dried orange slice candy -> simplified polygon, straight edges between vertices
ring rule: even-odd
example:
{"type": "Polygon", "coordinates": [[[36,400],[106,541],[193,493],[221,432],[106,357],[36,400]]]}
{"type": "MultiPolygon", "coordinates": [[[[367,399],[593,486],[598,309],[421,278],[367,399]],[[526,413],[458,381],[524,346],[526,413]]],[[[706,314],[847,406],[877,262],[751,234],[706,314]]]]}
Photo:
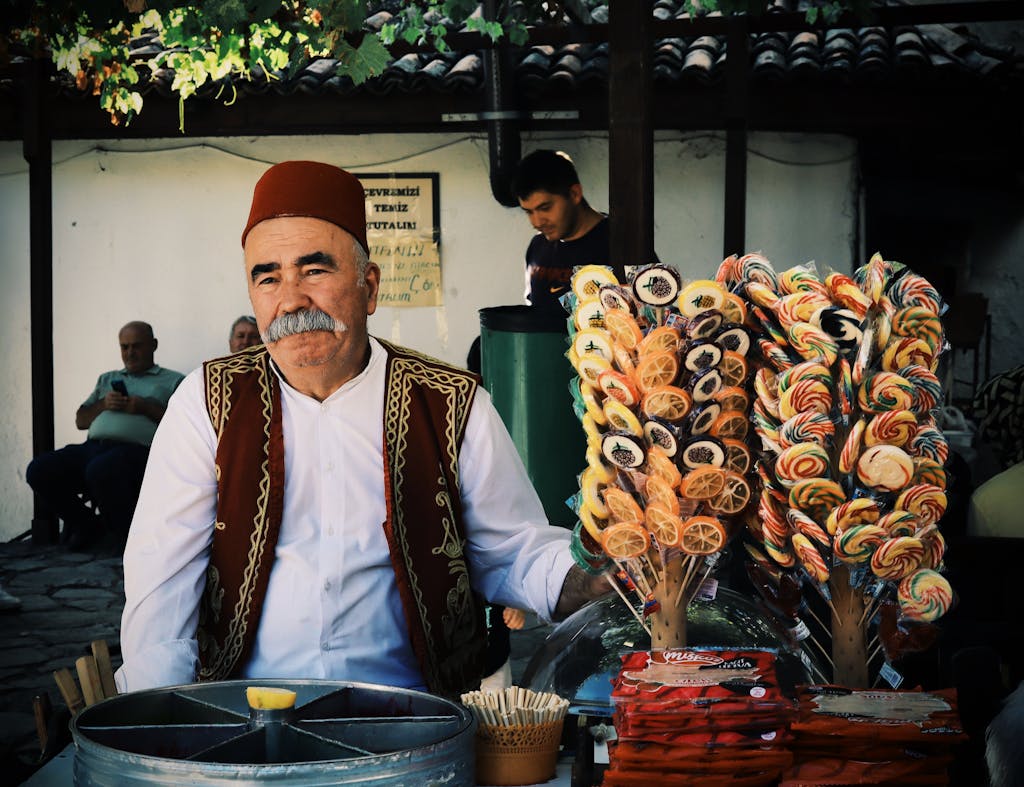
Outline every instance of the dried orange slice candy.
{"type": "Polygon", "coordinates": [[[635,375],[641,391],[648,391],[658,386],[668,385],[674,382],[679,372],[679,365],[677,357],[673,352],[665,351],[641,354],[640,360],[636,367],[635,375]]]}
{"type": "Polygon", "coordinates": [[[694,499],[710,499],[720,494],[725,486],[726,472],[719,467],[703,466],[690,471],[681,481],[680,488],[683,497],[694,499]]]}
{"type": "Polygon", "coordinates": [[[654,444],[647,451],[647,467],[649,475],[661,477],[674,489],[678,487],[681,480],[681,473],[676,465],[661,446],[654,444]]]}
{"type": "Polygon", "coordinates": [[[650,545],[650,535],[637,521],[614,524],[605,529],[601,535],[602,547],[607,555],[620,560],[638,557],[647,551],[650,545]]]}
{"type": "Polygon", "coordinates": [[[728,470],[739,473],[745,473],[749,470],[751,462],[751,456],[749,448],[743,441],[729,438],[726,438],[722,440],[726,456],[723,467],[728,470]]]}
{"type": "Polygon", "coordinates": [[[655,328],[648,333],[639,344],[637,351],[641,356],[651,353],[664,351],[674,353],[678,351],[681,339],[679,331],[672,326],[664,325],[655,328]]]}
{"type": "Polygon", "coordinates": [[[680,548],[684,553],[692,555],[705,555],[717,552],[724,546],[726,539],[726,532],[724,527],[715,517],[699,516],[689,518],[683,522],[680,544],[680,548]]]}
{"type": "Polygon", "coordinates": [[[643,437],[643,429],[638,418],[628,406],[616,399],[609,396],[604,405],[602,414],[612,429],[626,431],[639,437],[643,437]]]}
{"type": "Polygon", "coordinates": [[[655,386],[645,393],[641,402],[641,411],[647,418],[658,417],[671,422],[677,422],[686,416],[692,404],[692,398],[688,392],[676,386],[669,385],[655,386]]]}
{"type": "Polygon", "coordinates": [[[624,310],[613,309],[608,311],[604,316],[604,326],[614,341],[629,351],[635,351],[643,338],[642,332],[635,318],[624,310]]]}
{"type": "Polygon", "coordinates": [[[741,325],[746,321],[747,311],[745,303],[737,294],[727,291],[725,299],[719,309],[727,322],[741,325]]]}
{"type": "Polygon", "coordinates": [[[633,353],[625,348],[617,342],[612,343],[613,362],[614,366],[621,372],[629,376],[634,375],[636,365],[633,353]]]}
{"type": "Polygon", "coordinates": [[[750,486],[745,477],[735,472],[726,471],[724,484],[722,490],[709,501],[709,505],[715,510],[725,514],[735,514],[742,510],[750,500],[751,492],[750,486]]]}
{"type": "Polygon", "coordinates": [[[723,386],[733,387],[741,385],[747,377],[748,371],[748,367],[746,359],[741,354],[728,350],[723,353],[718,366],[722,379],[723,386]]]}
{"type": "Polygon", "coordinates": [[[682,533],[683,523],[679,516],[657,503],[652,503],[646,508],[644,523],[648,530],[662,547],[667,548],[678,546],[682,533]]]}
{"type": "Polygon", "coordinates": [[[637,403],[640,399],[640,392],[638,387],[632,379],[623,373],[610,369],[601,373],[598,378],[598,386],[608,397],[613,398],[630,407],[637,403]]]}
{"type": "Polygon", "coordinates": [[[743,388],[736,386],[728,386],[721,389],[714,395],[713,400],[721,405],[723,411],[748,411],[750,403],[750,398],[747,392],[743,388]]]}
{"type": "Polygon", "coordinates": [[[736,411],[723,411],[713,422],[710,431],[712,435],[721,439],[742,439],[746,436],[749,426],[749,420],[746,412],[736,411]]]}
{"type": "Polygon", "coordinates": [[[655,475],[649,475],[645,484],[644,492],[649,505],[655,503],[674,514],[679,514],[679,501],[675,493],[675,489],[664,479],[655,475]]]}
{"type": "Polygon", "coordinates": [[[614,523],[643,520],[643,511],[632,495],[618,487],[610,486],[603,489],[604,502],[610,513],[609,518],[614,523]]]}

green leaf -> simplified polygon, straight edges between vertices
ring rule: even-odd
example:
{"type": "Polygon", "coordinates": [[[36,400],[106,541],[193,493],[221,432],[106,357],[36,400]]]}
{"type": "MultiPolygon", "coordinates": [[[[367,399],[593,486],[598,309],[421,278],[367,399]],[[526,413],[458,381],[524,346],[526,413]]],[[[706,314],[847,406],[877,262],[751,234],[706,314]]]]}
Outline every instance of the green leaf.
{"type": "Polygon", "coordinates": [[[806,10],[805,16],[806,20],[810,24],[814,24],[817,20],[819,13],[819,8],[815,6],[809,6],[806,10]]]}
{"type": "Polygon", "coordinates": [[[391,55],[375,35],[366,35],[358,48],[354,48],[342,40],[334,54],[339,61],[338,73],[349,76],[356,85],[361,84],[371,77],[382,74],[391,59],[391,55]]]}

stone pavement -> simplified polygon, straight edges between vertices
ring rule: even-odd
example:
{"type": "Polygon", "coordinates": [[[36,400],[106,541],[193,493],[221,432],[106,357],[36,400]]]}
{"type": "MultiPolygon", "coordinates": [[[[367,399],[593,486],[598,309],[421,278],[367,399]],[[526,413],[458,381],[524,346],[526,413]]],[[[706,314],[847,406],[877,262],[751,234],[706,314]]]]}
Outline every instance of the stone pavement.
{"type": "MultiPolygon", "coordinates": [[[[0,614],[0,777],[0,784],[20,784],[38,765],[39,748],[32,711],[33,696],[47,691],[55,708],[64,706],[51,672],[66,666],[74,673],[74,660],[88,653],[91,641],[104,638],[110,647],[114,670],[120,665],[119,636],[120,617],[123,606],[123,571],[120,555],[102,547],[91,553],[75,553],[61,546],[34,546],[27,541],[0,544],[0,584],[23,602],[20,612],[0,614]]],[[[535,650],[539,647],[552,627],[541,625],[529,614],[525,629],[511,633],[511,663],[513,679],[518,679],[535,650]]]]}

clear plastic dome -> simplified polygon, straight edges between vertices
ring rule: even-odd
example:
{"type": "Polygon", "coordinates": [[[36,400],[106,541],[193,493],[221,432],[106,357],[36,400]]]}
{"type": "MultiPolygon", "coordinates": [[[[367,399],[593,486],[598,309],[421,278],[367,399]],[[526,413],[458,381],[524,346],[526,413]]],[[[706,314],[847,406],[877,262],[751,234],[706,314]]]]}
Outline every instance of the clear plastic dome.
{"type": "MultiPolygon", "coordinates": [[[[650,638],[617,596],[606,596],[581,609],[556,627],[531,659],[523,675],[522,685],[535,691],[554,692],[569,699],[573,711],[611,716],[611,681],[619,672],[622,654],[651,648],[650,638]]],[[[690,647],[769,648],[777,650],[777,671],[781,686],[788,691],[797,684],[822,680],[826,677],[812,644],[807,640],[800,644],[793,644],[793,638],[774,617],[758,608],[752,600],[728,588],[720,587],[713,601],[694,601],[688,606],[687,637],[690,647]]]]}

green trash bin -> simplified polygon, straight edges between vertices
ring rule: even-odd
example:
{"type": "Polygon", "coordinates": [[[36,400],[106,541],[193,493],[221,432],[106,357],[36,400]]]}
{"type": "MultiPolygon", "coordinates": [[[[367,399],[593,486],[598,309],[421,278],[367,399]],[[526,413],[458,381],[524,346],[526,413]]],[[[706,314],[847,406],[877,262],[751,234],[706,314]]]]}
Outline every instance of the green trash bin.
{"type": "Polygon", "coordinates": [[[570,528],[575,525],[576,515],[566,506],[566,500],[578,491],[577,476],[585,464],[585,435],[573,410],[569,382],[577,374],[564,354],[568,350],[566,317],[540,312],[531,306],[495,306],[480,310],[481,334],[481,370],[485,385],[515,444],[529,476],[541,500],[550,523],[570,528]]]}

